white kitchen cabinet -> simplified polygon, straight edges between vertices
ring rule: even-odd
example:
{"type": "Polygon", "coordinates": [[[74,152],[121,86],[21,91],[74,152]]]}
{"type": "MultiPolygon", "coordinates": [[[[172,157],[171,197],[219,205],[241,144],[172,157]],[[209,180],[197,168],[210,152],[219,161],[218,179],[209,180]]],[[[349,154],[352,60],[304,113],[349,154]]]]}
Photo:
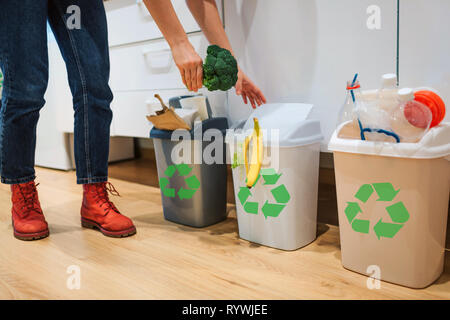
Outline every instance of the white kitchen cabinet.
{"type": "MultiPolygon", "coordinates": [[[[108,34],[110,47],[130,43],[162,38],[163,37],[155,22],[145,6],[142,0],[110,0],[105,2],[105,8],[107,12],[108,26],[108,34]]],[[[199,32],[200,28],[191,14],[184,0],[172,0],[172,4],[181,23],[186,33],[199,32]]],[[[216,0],[220,14],[222,14],[222,9],[221,0],[216,0]]]]}
{"type": "MultiPolygon", "coordinates": [[[[110,84],[115,97],[111,105],[113,112],[113,120],[111,126],[111,135],[109,160],[114,161],[133,157],[134,153],[132,137],[148,137],[151,126],[146,117],[150,112],[146,103],[157,92],[168,102],[169,97],[188,94],[187,90],[183,85],[167,44],[156,25],[140,1],[120,0],[109,0],[105,5],[107,12],[110,45],[111,67],[111,77],[110,84]]],[[[74,115],[72,98],[68,83],[66,67],[54,38],[50,30],[49,41],[49,62],[50,80],[46,95],[46,107],[42,110],[37,132],[38,137],[36,155],[36,165],[68,170],[74,168],[73,151],[73,133],[74,115]]],[[[173,0],[172,2],[193,46],[201,56],[205,56],[208,43],[195,22],[183,0],[173,0]]],[[[226,116],[227,96],[225,92],[209,92],[204,88],[199,91],[208,97],[214,116],[226,116]]],[[[219,10],[222,15],[222,1],[217,0],[219,10]]]]}
{"type": "MultiPolygon", "coordinates": [[[[112,0],[105,3],[110,39],[110,62],[111,68],[110,83],[114,96],[112,104],[113,116],[111,131],[111,136],[148,137],[151,126],[145,118],[149,113],[145,100],[154,99],[153,94],[158,93],[166,99],[170,97],[189,93],[182,82],[181,77],[172,57],[171,52],[165,40],[160,38],[159,30],[154,22],[143,26],[144,20],[152,21],[150,16],[145,13],[146,8],[135,1],[121,0],[112,0]],[[141,29],[147,29],[148,34],[139,33],[141,29]],[[116,33],[118,38],[111,39],[111,33],[116,33]],[[135,21],[130,22],[128,18],[132,16],[135,21]],[[125,25],[125,29],[121,31],[117,29],[125,25]],[[146,18],[138,18],[138,14],[146,18]]],[[[73,132],[73,114],[70,91],[68,87],[66,70],[58,48],[55,46],[50,49],[50,59],[56,74],[55,87],[50,89],[55,96],[54,101],[59,105],[58,112],[58,129],[64,132],[73,132]]],[[[191,33],[187,36],[200,56],[205,57],[208,42],[202,33],[193,28],[189,19],[193,19],[184,1],[173,0],[173,4],[185,29],[191,33]]],[[[216,116],[225,116],[226,92],[209,93],[205,88],[200,91],[207,95],[216,116]]],[[[222,8],[219,0],[218,9],[222,8]]]]}
{"type": "Polygon", "coordinates": [[[65,109],[66,104],[72,108],[72,101],[66,77],[62,76],[60,72],[62,63],[64,67],[64,64],[55,41],[52,37],[49,41],[49,52],[50,58],[49,71],[49,82],[45,97],[46,103],[41,111],[37,127],[37,133],[35,159],[35,164],[40,166],[65,170],[73,169],[73,164],[71,158],[70,142],[67,134],[64,133],[60,124],[61,119],[66,119],[60,116],[61,109],[65,109]],[[60,55],[55,57],[56,53],[60,55]]]}
{"type": "Polygon", "coordinates": [[[73,132],[74,120],[73,114],[74,116],[72,97],[68,81],[66,67],[58,46],[56,42],[49,42],[48,48],[49,56],[49,82],[46,95],[47,95],[46,102],[46,108],[53,108],[56,115],[57,122],[56,123],[56,128],[61,132],[73,132]]]}
{"type": "Polygon", "coordinates": [[[183,90],[167,90],[165,91],[134,91],[116,92],[112,107],[114,114],[115,133],[124,136],[130,136],[148,138],[152,125],[146,118],[147,115],[152,114],[150,103],[158,102],[154,96],[155,93],[159,93],[161,97],[168,105],[168,99],[173,96],[181,95],[187,93],[183,90]]]}
{"type": "MultiPolygon", "coordinates": [[[[172,54],[167,43],[164,39],[158,39],[135,44],[110,48],[111,72],[110,84],[114,93],[120,91],[166,89],[184,88],[179,71],[172,57],[172,54]]],[[[188,36],[190,42],[203,59],[206,54],[206,50],[208,46],[208,42],[202,33],[196,33],[188,36]]]]}
{"type": "MultiPolygon", "coordinates": [[[[49,48],[49,82],[47,91],[45,97],[46,103],[40,114],[40,118],[37,128],[36,159],[36,165],[53,168],[66,170],[75,169],[73,149],[73,136],[74,116],[72,97],[67,78],[66,68],[58,47],[55,41],[51,40],[48,44],[49,48]]],[[[132,138],[112,137],[110,141],[110,148],[109,161],[115,161],[127,159],[134,157],[134,143],[132,138]]],[[[112,123],[111,128],[111,135],[114,135],[114,126],[112,123]]]]}
{"type": "MultiPolygon", "coordinates": [[[[314,104],[313,116],[321,121],[322,130],[325,138],[322,144],[322,150],[327,150],[326,145],[335,127],[338,111],[344,101],[346,92],[346,81],[351,79],[358,71],[362,88],[378,88],[381,74],[396,71],[396,1],[390,0],[286,0],[282,1],[260,0],[225,0],[225,27],[241,67],[262,90],[269,102],[302,102],[314,104]],[[368,15],[367,10],[372,4],[380,7],[381,29],[369,30],[367,26],[368,15]]],[[[252,109],[244,105],[241,98],[237,96],[230,89],[228,117],[233,121],[248,117],[252,109]]]]}
{"type": "Polygon", "coordinates": [[[399,67],[400,75],[399,80],[400,86],[407,87],[431,87],[437,89],[447,106],[447,111],[445,121],[450,121],[450,116],[448,110],[450,103],[450,24],[449,16],[450,14],[450,1],[446,0],[434,0],[430,1],[422,0],[400,0],[400,43],[399,58],[400,63],[399,67]]]}
{"type": "MultiPolygon", "coordinates": [[[[149,40],[163,37],[155,22],[149,13],[143,2],[138,0],[111,0],[104,3],[107,11],[109,45],[114,46],[134,42],[149,40]]],[[[187,7],[184,0],[171,0],[178,17],[186,32],[191,32],[200,31],[200,28],[187,7]]]]}

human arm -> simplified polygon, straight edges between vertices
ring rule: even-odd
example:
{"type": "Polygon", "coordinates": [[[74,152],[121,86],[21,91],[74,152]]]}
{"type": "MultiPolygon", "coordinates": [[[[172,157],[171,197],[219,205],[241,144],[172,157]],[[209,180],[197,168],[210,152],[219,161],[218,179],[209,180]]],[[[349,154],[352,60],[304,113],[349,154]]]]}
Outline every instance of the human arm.
{"type": "MultiPolygon", "coordinates": [[[[230,51],[234,55],[231,45],[223,27],[219,13],[216,5],[215,0],[185,0],[191,12],[208,40],[211,44],[215,44],[230,51]]],[[[247,104],[249,100],[253,108],[266,102],[266,98],[259,88],[252,82],[238,65],[238,80],[235,86],[236,94],[242,95],[243,101],[247,104]]]]}
{"type": "Polygon", "coordinates": [[[172,52],[173,58],[180,72],[183,82],[189,90],[197,92],[202,86],[203,76],[202,60],[189,41],[187,36],[178,18],[170,0],[144,0],[145,4],[169,45],[172,52]]]}

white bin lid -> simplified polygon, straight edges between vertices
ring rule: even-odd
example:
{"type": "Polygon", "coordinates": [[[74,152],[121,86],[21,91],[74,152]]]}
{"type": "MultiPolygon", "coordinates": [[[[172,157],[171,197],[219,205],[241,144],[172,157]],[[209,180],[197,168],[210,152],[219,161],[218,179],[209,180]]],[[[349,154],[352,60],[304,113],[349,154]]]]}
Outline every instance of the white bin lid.
{"type": "Polygon", "coordinates": [[[365,141],[353,139],[346,139],[338,138],[337,135],[342,125],[335,130],[328,145],[328,149],[332,151],[383,156],[392,157],[411,158],[420,159],[447,158],[450,162],[450,123],[442,123],[438,126],[431,128],[419,142],[415,143],[395,143],[376,141],[365,141]]]}
{"type": "Polygon", "coordinates": [[[313,108],[313,104],[293,103],[269,103],[256,108],[245,123],[243,128],[245,131],[253,129],[254,125],[253,118],[256,117],[263,132],[263,136],[264,144],[268,145],[272,143],[272,139],[279,139],[279,146],[285,147],[300,146],[320,142],[323,138],[320,128],[320,122],[317,120],[308,120],[310,114],[313,108]],[[272,138],[271,133],[272,129],[278,130],[278,136],[274,133],[272,138]]]}

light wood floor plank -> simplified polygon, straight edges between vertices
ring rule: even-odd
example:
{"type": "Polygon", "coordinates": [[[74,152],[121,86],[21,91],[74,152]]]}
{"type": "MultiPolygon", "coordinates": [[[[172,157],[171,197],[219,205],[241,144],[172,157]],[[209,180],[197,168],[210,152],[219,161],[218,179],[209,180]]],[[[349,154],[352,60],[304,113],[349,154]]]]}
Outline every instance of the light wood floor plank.
{"type": "Polygon", "coordinates": [[[93,230],[81,229],[79,218],[81,187],[75,184],[75,173],[37,168],[41,203],[50,226],[51,237],[40,241],[26,242],[16,240],[12,235],[9,186],[0,185],[0,299],[276,299],[450,299],[450,259],[447,251],[445,272],[435,284],[423,290],[415,290],[383,282],[381,290],[369,290],[366,286],[366,277],[344,269],[340,262],[339,232],[337,227],[319,224],[319,239],[304,248],[293,252],[286,252],[253,244],[238,238],[234,208],[229,206],[230,216],[225,222],[203,229],[195,229],[168,222],[163,219],[159,189],[115,179],[110,180],[123,196],[113,199],[122,212],[132,217],[138,228],[137,236],[124,239],[108,238],[93,230]],[[65,270],[72,265],[79,266],[81,271],[81,290],[69,290],[66,285],[68,275],[65,270]]]}

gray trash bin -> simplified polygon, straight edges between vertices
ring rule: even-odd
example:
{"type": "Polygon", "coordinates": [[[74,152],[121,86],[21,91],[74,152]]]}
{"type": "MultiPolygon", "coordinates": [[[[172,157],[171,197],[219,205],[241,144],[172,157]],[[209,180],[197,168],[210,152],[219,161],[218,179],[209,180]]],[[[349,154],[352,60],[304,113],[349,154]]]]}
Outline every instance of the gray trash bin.
{"type": "Polygon", "coordinates": [[[181,163],[177,157],[173,160],[172,152],[181,141],[171,141],[172,131],[161,130],[154,128],[150,131],[150,136],[154,141],[158,175],[161,191],[163,210],[165,219],[177,223],[194,227],[205,227],[219,222],[227,218],[226,206],[227,178],[225,136],[228,125],[226,118],[213,118],[202,121],[201,126],[197,123],[189,133],[192,140],[187,142],[191,149],[191,162],[181,163]],[[193,162],[195,152],[203,154],[204,149],[212,142],[202,140],[203,132],[212,128],[220,130],[222,137],[222,152],[223,158],[221,163],[208,164],[203,161],[198,164],[193,162]]]}

